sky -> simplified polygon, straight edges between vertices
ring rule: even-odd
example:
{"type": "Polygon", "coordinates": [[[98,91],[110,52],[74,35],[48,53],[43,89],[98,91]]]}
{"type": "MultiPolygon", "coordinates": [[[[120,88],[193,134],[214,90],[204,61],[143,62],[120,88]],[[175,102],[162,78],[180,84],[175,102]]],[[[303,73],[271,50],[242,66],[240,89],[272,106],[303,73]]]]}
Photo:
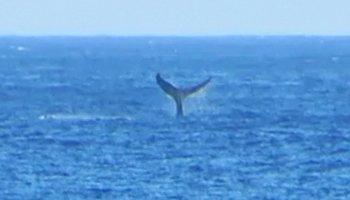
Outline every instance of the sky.
{"type": "Polygon", "coordinates": [[[0,35],[27,35],[31,36],[54,35],[101,35],[132,36],[155,35],[203,36],[218,35],[350,35],[350,0],[0,0],[0,35]]]}

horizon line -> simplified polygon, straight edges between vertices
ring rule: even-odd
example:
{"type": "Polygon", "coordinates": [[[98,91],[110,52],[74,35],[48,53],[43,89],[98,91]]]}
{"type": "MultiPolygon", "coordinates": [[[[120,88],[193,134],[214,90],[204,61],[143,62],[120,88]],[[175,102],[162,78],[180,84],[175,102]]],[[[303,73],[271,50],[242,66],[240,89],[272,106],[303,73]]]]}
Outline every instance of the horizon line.
{"type": "Polygon", "coordinates": [[[190,38],[194,38],[217,37],[271,37],[350,37],[350,34],[135,34],[125,35],[119,34],[121,35],[113,34],[58,34],[0,34],[0,38],[11,37],[30,37],[34,38],[45,37],[117,37],[124,38],[131,37],[129,38],[135,37],[133,38],[152,37],[169,37],[190,38]]]}

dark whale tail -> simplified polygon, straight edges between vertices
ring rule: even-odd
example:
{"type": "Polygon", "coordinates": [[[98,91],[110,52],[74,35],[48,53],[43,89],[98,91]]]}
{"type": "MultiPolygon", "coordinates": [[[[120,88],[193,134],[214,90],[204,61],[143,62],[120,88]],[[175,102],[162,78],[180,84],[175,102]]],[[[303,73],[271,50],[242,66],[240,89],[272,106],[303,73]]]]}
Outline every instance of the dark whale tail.
{"type": "Polygon", "coordinates": [[[161,89],[167,94],[173,98],[176,104],[177,116],[183,116],[183,102],[185,98],[201,90],[202,89],[210,82],[211,78],[209,78],[201,83],[192,87],[188,88],[178,88],[166,81],[161,77],[159,73],[156,76],[156,80],[161,89]]]}

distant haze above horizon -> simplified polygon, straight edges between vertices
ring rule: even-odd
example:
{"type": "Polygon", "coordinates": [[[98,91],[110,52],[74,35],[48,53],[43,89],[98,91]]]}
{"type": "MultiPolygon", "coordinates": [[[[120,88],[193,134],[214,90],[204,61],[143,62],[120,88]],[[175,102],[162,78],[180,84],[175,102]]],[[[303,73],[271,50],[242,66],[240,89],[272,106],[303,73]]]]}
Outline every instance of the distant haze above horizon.
{"type": "Polygon", "coordinates": [[[9,35],[41,36],[52,35],[88,36],[93,35],[126,36],[209,36],[232,35],[350,35],[350,1],[344,0],[323,1],[313,0],[219,0],[110,0],[64,0],[56,1],[34,0],[29,1],[15,0],[3,0],[0,5],[0,36],[9,35]]]}

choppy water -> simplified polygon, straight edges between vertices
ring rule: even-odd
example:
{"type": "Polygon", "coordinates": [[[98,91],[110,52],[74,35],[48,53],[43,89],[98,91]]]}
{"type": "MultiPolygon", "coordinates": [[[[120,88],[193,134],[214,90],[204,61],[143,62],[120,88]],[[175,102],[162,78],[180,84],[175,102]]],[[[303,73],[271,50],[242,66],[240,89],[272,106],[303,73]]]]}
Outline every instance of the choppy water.
{"type": "Polygon", "coordinates": [[[44,37],[34,38],[2,37],[0,41],[0,140],[0,199],[350,199],[350,37],[232,37],[210,38],[111,38],[107,37],[85,38],[44,37]],[[167,79],[180,86],[193,85],[212,75],[212,81],[206,91],[185,101],[185,118],[176,120],[174,103],[162,93],[155,82],[155,75],[158,71],[167,79]]]}

